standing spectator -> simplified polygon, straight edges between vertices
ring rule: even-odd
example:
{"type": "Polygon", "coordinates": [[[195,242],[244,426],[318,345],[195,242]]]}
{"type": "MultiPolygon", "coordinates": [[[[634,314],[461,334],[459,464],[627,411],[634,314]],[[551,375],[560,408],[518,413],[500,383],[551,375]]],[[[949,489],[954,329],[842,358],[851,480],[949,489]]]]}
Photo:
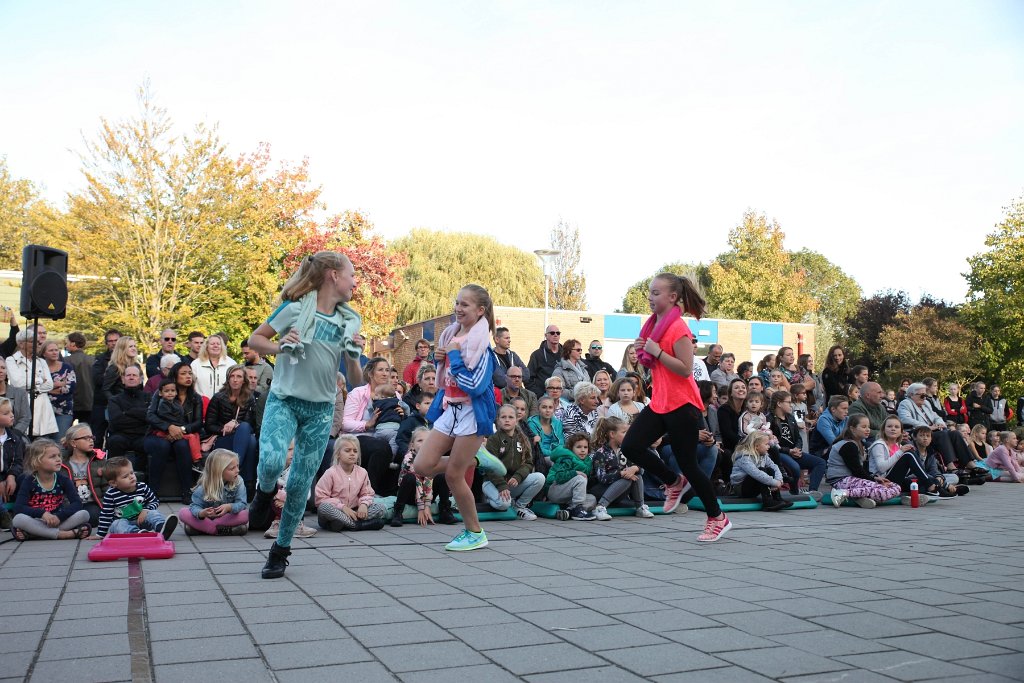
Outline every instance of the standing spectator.
{"type": "Polygon", "coordinates": [[[767,387],[771,385],[770,378],[771,371],[776,368],[776,354],[766,354],[757,365],[757,375],[761,381],[762,387],[767,387]]]}
{"type": "Polygon", "coordinates": [[[274,366],[257,352],[249,346],[247,339],[241,343],[241,348],[242,356],[246,370],[253,369],[256,371],[257,379],[257,384],[256,389],[263,395],[268,395],[273,378],[274,372],[274,366]]]}
{"type": "Polygon", "coordinates": [[[821,413],[824,408],[824,393],[822,381],[820,376],[814,372],[814,362],[813,357],[809,354],[802,354],[798,357],[797,364],[804,381],[804,385],[807,389],[808,393],[807,401],[810,408],[816,413],[821,413]]]}
{"type": "Polygon", "coordinates": [[[159,392],[159,388],[163,380],[168,377],[171,369],[182,360],[177,354],[167,354],[160,357],[159,367],[157,373],[149,377],[144,386],[144,391],[149,394],[155,394],[159,392]]]}
{"type": "MultiPolygon", "coordinates": [[[[34,389],[36,396],[33,407],[29,436],[33,438],[41,436],[53,439],[57,431],[57,423],[47,394],[53,387],[53,382],[45,361],[37,360],[35,367],[35,384],[34,389]]],[[[32,335],[33,331],[31,327],[19,332],[16,337],[18,349],[12,356],[6,359],[8,381],[14,386],[24,389],[28,392],[32,391],[32,335]]]]}
{"type": "Polygon", "coordinates": [[[603,343],[599,340],[595,339],[590,342],[589,350],[585,356],[584,363],[591,378],[593,378],[598,371],[603,370],[609,373],[609,377],[614,375],[616,371],[610,364],[602,360],[601,356],[603,352],[603,343]]]}
{"type": "Polygon", "coordinates": [[[9,307],[5,306],[2,309],[4,317],[9,316],[9,334],[6,340],[0,343],[0,360],[14,354],[17,348],[16,336],[20,329],[16,315],[9,307]]]}
{"type": "Polygon", "coordinates": [[[123,390],[123,374],[126,368],[133,365],[141,367],[136,341],[130,337],[124,336],[119,338],[114,348],[104,374],[102,387],[107,403],[114,396],[123,390]]]}
{"type": "Polygon", "coordinates": [[[423,362],[430,362],[428,359],[431,351],[429,341],[421,338],[415,343],[415,356],[412,361],[405,366],[402,374],[402,378],[410,387],[416,383],[418,370],[423,362]]]}
{"type": "Polygon", "coordinates": [[[796,361],[796,357],[792,348],[787,346],[782,346],[776,354],[776,368],[782,373],[787,385],[786,387],[787,391],[794,381],[801,382],[802,380],[800,369],[796,361]]]}
{"type": "Polygon", "coordinates": [[[226,347],[222,338],[218,335],[212,335],[200,346],[199,357],[191,362],[191,366],[194,378],[194,388],[199,395],[209,399],[223,386],[227,376],[227,370],[236,364],[225,352],[226,347]]]}
{"type": "Polygon", "coordinates": [[[966,400],[960,394],[960,385],[955,382],[949,384],[947,389],[948,393],[947,397],[943,401],[943,411],[942,415],[945,419],[958,424],[968,424],[969,413],[966,400]]]}
{"type": "Polygon", "coordinates": [[[639,362],[634,344],[628,344],[624,351],[621,366],[616,375],[617,379],[622,378],[631,373],[636,374],[645,387],[650,386],[651,371],[639,362]]]}
{"type": "Polygon", "coordinates": [[[121,335],[117,329],[108,329],[104,335],[105,350],[96,356],[92,368],[93,392],[93,402],[90,423],[95,439],[95,446],[102,449],[104,445],[104,437],[107,431],[107,417],[106,413],[107,399],[103,391],[103,380],[114,348],[121,335]]]}
{"type": "Polygon", "coordinates": [[[986,393],[986,386],[984,382],[979,381],[974,383],[972,391],[967,397],[967,402],[969,414],[969,423],[972,427],[980,423],[989,428],[993,411],[991,396],[986,393]]]}
{"type": "Polygon", "coordinates": [[[721,361],[724,357],[724,349],[722,345],[716,343],[711,345],[707,355],[704,359],[703,362],[709,373],[713,373],[720,368],[721,361]]]}
{"type": "MultiPolygon", "coordinates": [[[[710,372],[706,366],[704,361],[695,355],[694,354],[692,368],[692,376],[695,382],[706,381],[710,381],[710,372]]],[[[697,336],[691,338],[693,346],[695,352],[699,342],[697,336]]]]}
{"type": "Polygon", "coordinates": [[[561,333],[556,325],[549,325],[545,332],[545,338],[540,347],[531,354],[528,364],[529,382],[528,386],[538,397],[544,393],[545,381],[551,377],[562,356],[562,345],[559,340],[561,333]]]}
{"type": "Polygon", "coordinates": [[[199,354],[206,337],[202,332],[194,331],[189,333],[187,340],[187,359],[183,359],[191,363],[199,358],[199,354]]]}
{"type": "Polygon", "coordinates": [[[582,360],[583,349],[581,343],[574,339],[564,342],[561,351],[561,359],[554,368],[551,377],[557,377],[563,379],[563,388],[567,393],[572,394],[573,388],[578,382],[590,382],[590,376],[582,360]]]}
{"type": "Polygon", "coordinates": [[[862,390],[863,385],[869,380],[869,371],[867,367],[862,365],[857,365],[850,369],[850,384],[859,388],[862,390]]]}
{"type": "Polygon", "coordinates": [[[849,382],[849,370],[844,349],[838,345],[831,347],[828,353],[825,368],[821,376],[824,392],[823,402],[826,406],[833,395],[846,396],[849,382]]]}
{"type": "Polygon", "coordinates": [[[494,352],[500,365],[506,372],[514,366],[523,369],[523,379],[524,383],[529,382],[530,376],[527,366],[517,354],[510,349],[511,341],[509,330],[505,327],[497,327],[493,337],[494,343],[494,352]]]}
{"type": "Polygon", "coordinates": [[[1007,400],[1001,394],[1001,387],[994,384],[990,390],[990,399],[993,411],[990,418],[989,429],[1002,432],[1007,430],[1007,422],[1014,417],[1013,409],[1009,407],[1007,400]]]}
{"type": "Polygon", "coordinates": [[[506,374],[507,382],[506,387],[501,390],[502,404],[510,403],[517,398],[521,398],[526,402],[527,408],[527,416],[533,416],[539,414],[538,400],[538,396],[524,386],[524,376],[525,370],[517,366],[513,366],[508,369],[506,374]]]}
{"type": "Polygon", "coordinates": [[[146,360],[145,368],[147,378],[159,374],[160,366],[160,360],[163,356],[170,355],[176,355],[175,346],[177,340],[177,336],[175,330],[169,328],[162,330],[159,342],[159,351],[148,356],[146,360]]]}
{"type": "Polygon", "coordinates": [[[22,434],[28,434],[30,419],[30,407],[27,390],[11,385],[8,380],[6,363],[0,361],[0,398],[7,398],[10,402],[14,420],[13,427],[22,434]]]}
{"type": "Polygon", "coordinates": [[[57,436],[61,439],[74,420],[74,396],[76,391],[77,379],[73,367],[67,362],[61,359],[59,343],[50,340],[40,345],[40,354],[50,372],[53,382],[53,386],[48,395],[57,424],[57,436]]]}
{"type": "Polygon", "coordinates": [[[76,376],[77,384],[74,394],[73,411],[74,419],[80,422],[89,422],[93,405],[94,387],[91,367],[95,359],[84,352],[87,343],[84,335],[80,332],[72,332],[66,337],[65,348],[67,352],[66,360],[72,367],[76,376]]]}

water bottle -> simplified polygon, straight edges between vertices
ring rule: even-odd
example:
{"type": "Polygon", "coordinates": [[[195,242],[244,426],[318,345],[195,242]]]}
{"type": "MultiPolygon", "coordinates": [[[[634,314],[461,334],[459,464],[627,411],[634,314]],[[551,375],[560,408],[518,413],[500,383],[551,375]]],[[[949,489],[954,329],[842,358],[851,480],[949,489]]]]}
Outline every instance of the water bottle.
{"type": "Polygon", "coordinates": [[[916,477],[911,477],[910,491],[911,501],[911,508],[919,508],[919,488],[918,483],[916,477]]]}

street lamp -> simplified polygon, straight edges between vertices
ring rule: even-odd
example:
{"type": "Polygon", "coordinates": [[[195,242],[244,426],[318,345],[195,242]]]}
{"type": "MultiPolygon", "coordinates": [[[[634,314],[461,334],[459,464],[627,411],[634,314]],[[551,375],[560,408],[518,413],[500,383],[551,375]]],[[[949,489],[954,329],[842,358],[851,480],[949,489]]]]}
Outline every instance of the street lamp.
{"type": "Polygon", "coordinates": [[[545,332],[548,325],[549,287],[550,280],[549,267],[554,258],[561,255],[562,251],[553,249],[538,249],[533,252],[542,262],[545,283],[544,300],[544,324],[545,332]]]}

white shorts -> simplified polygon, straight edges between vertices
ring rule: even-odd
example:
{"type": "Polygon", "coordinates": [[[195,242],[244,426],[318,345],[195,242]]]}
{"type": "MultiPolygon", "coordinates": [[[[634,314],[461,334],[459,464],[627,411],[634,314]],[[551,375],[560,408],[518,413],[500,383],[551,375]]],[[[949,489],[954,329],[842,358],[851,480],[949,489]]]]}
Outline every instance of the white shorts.
{"type": "Polygon", "coordinates": [[[476,436],[478,431],[472,404],[468,403],[451,403],[444,411],[440,418],[433,425],[433,429],[451,437],[476,436]]]}

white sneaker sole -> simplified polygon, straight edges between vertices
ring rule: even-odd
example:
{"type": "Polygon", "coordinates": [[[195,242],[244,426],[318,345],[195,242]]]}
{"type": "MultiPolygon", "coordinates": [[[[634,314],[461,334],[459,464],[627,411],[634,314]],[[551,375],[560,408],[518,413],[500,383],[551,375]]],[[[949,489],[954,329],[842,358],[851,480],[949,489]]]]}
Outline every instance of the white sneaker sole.
{"type": "Polygon", "coordinates": [[[715,542],[719,540],[728,532],[732,529],[731,519],[729,520],[726,525],[716,537],[709,539],[702,539],[698,537],[698,542],[706,543],[710,543],[715,542]]]}

